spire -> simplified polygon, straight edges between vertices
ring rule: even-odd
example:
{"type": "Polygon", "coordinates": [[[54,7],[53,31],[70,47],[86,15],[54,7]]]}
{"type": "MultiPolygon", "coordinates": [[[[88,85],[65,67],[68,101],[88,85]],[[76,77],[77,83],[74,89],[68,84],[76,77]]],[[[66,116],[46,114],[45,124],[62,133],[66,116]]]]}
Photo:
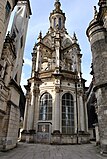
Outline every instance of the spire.
{"type": "Polygon", "coordinates": [[[76,33],[74,31],[73,38],[72,39],[74,43],[77,43],[78,40],[77,39],[76,33]]]}
{"type": "Polygon", "coordinates": [[[42,32],[40,31],[38,38],[38,42],[41,42],[42,38],[42,32]]]}

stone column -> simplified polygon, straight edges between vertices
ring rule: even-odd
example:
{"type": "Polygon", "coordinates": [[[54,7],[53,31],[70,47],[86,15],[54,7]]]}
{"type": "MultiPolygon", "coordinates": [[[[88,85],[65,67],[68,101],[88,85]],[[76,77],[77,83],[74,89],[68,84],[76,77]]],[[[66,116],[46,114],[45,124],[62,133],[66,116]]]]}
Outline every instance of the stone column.
{"type": "Polygon", "coordinates": [[[79,112],[80,116],[80,131],[84,131],[84,126],[85,128],[84,123],[85,125],[84,118],[84,108],[82,95],[80,94],[79,100],[80,104],[80,114],[79,112]]]}
{"type": "Polygon", "coordinates": [[[87,106],[86,102],[84,102],[84,106],[85,116],[85,131],[88,132],[88,117],[87,110],[87,106]]]}
{"type": "Polygon", "coordinates": [[[100,141],[99,132],[99,127],[97,122],[95,125],[94,123],[95,128],[96,138],[96,145],[99,145],[100,141]]]}
{"type": "Polygon", "coordinates": [[[41,56],[41,49],[39,45],[37,48],[37,52],[36,65],[36,71],[37,73],[40,69],[41,56]]]}
{"type": "Polygon", "coordinates": [[[28,130],[28,126],[27,128],[28,124],[28,112],[29,108],[28,110],[29,104],[29,95],[27,95],[26,98],[26,103],[25,108],[24,117],[23,130],[28,130]]]}
{"type": "Polygon", "coordinates": [[[31,99],[31,103],[29,116],[28,121],[29,119],[28,123],[29,121],[28,130],[32,130],[33,129],[34,119],[34,114],[35,100],[35,90],[33,90],[31,99]]]}
{"type": "MultiPolygon", "coordinates": [[[[59,52],[59,47],[56,47],[56,66],[58,69],[60,65],[59,52]]],[[[59,43],[58,41],[57,43],[59,43]]]]}
{"type": "Polygon", "coordinates": [[[35,103],[34,110],[34,114],[33,119],[34,117],[33,129],[36,130],[37,124],[39,113],[39,109],[38,96],[40,91],[38,90],[36,90],[35,95],[35,103]]]}
{"type": "Polygon", "coordinates": [[[54,131],[56,131],[56,130],[60,131],[60,88],[59,87],[55,87],[55,98],[54,111],[54,131]]]}
{"type": "Polygon", "coordinates": [[[34,50],[32,54],[32,68],[31,77],[34,77],[35,76],[36,64],[36,57],[37,55],[35,47],[34,50]]]}
{"type": "Polygon", "coordinates": [[[60,64],[60,34],[58,33],[56,33],[55,45],[56,55],[56,72],[58,73],[59,72],[60,64]]]}

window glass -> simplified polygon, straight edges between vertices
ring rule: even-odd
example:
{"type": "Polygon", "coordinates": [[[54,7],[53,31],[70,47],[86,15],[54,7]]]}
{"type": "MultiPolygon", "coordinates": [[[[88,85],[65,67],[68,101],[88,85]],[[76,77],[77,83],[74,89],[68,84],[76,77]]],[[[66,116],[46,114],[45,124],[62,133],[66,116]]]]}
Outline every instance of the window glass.
{"type": "Polygon", "coordinates": [[[46,93],[42,95],[40,99],[40,103],[39,116],[39,120],[52,120],[52,96],[48,93],[46,93]]]}
{"type": "Polygon", "coordinates": [[[54,27],[56,27],[56,18],[54,18],[54,27]]]}
{"type": "Polygon", "coordinates": [[[39,126],[38,124],[38,132],[49,132],[49,125],[44,124],[40,124],[39,126]]]}
{"type": "Polygon", "coordinates": [[[74,132],[74,105],[73,96],[69,93],[67,93],[63,95],[62,100],[62,133],[69,134],[75,133],[74,132]]]}

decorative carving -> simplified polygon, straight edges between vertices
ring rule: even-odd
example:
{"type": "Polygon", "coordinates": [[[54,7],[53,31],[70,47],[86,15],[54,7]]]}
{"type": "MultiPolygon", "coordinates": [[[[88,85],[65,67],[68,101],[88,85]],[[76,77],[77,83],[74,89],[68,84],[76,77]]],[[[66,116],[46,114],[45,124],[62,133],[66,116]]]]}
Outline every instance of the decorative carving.
{"type": "Polygon", "coordinates": [[[43,41],[44,44],[50,48],[51,48],[51,41],[47,38],[46,37],[43,41]]]}
{"type": "Polygon", "coordinates": [[[38,89],[34,90],[33,91],[34,96],[35,96],[40,93],[40,90],[38,89]]]}
{"type": "Polygon", "coordinates": [[[60,87],[56,86],[55,87],[55,91],[56,93],[60,93],[60,87]]]}
{"type": "Polygon", "coordinates": [[[72,43],[71,43],[70,39],[67,38],[67,39],[63,41],[62,46],[65,48],[69,47],[72,43]]]}

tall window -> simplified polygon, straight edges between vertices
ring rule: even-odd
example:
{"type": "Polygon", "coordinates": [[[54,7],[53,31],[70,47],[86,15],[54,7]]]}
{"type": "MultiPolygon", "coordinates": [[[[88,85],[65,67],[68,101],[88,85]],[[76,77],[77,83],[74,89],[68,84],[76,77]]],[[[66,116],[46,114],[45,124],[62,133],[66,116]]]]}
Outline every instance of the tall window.
{"type": "Polygon", "coordinates": [[[74,105],[73,96],[69,93],[67,93],[63,95],[62,100],[62,133],[69,134],[75,133],[74,132],[74,105]]]}
{"type": "Polygon", "coordinates": [[[61,29],[61,18],[59,18],[59,29],[61,29]]]}
{"type": "Polygon", "coordinates": [[[52,97],[49,93],[45,93],[41,96],[40,101],[39,117],[39,120],[52,120],[52,97]]]}
{"type": "Polygon", "coordinates": [[[54,18],[54,27],[56,27],[56,18],[54,18]]]}
{"type": "Polygon", "coordinates": [[[23,45],[23,35],[20,40],[20,46],[22,49],[23,45]]]}
{"type": "Polygon", "coordinates": [[[11,7],[9,2],[7,0],[6,8],[5,6],[6,11],[5,15],[6,13],[5,17],[6,15],[6,19],[7,19],[10,13],[11,7]]]}

